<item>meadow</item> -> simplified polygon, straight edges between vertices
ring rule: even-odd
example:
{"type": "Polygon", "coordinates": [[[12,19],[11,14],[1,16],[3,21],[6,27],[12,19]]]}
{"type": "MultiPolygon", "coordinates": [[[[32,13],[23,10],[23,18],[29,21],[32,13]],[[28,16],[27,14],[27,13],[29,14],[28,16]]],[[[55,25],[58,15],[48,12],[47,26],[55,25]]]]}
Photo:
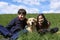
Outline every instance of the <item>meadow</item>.
{"type": "MultiPolygon", "coordinates": [[[[55,34],[57,33],[53,34],[48,33],[44,35],[43,35],[36,33],[38,32],[32,32],[34,33],[29,33],[21,35],[17,40],[60,40],[60,34],[55,34]]],[[[44,14],[47,19],[47,20],[51,22],[51,24],[50,28],[58,27],[60,30],[60,14],[56,14],[52,13],[50,14],[44,14]]],[[[16,14],[0,14],[0,25],[3,25],[5,28],[9,22],[18,15],[16,14]]],[[[37,14],[27,14],[26,17],[28,18],[32,17],[37,18],[37,14]]],[[[0,39],[4,37],[2,36],[0,36],[0,39]]]]}

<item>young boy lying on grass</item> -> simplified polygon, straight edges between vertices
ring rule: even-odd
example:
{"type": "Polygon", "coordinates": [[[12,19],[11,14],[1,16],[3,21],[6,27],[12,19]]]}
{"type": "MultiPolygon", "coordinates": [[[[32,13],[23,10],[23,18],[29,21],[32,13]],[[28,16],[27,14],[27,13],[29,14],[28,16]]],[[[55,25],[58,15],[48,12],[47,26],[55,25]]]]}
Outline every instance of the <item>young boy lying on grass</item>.
{"type": "Polygon", "coordinates": [[[19,9],[18,12],[18,16],[10,22],[7,26],[8,27],[2,27],[4,26],[0,25],[0,32],[3,36],[8,37],[9,37],[9,40],[16,40],[20,34],[21,33],[19,33],[22,29],[24,33],[28,32],[25,30],[25,26],[28,24],[26,22],[27,20],[25,16],[26,16],[26,10],[24,9],[19,9]]]}

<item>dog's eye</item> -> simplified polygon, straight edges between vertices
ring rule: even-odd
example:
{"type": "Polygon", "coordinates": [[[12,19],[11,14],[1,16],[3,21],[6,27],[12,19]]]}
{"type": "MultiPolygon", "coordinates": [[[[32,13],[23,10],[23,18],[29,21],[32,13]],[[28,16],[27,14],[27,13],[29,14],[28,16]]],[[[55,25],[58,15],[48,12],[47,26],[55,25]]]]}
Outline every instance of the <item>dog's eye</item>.
{"type": "Polygon", "coordinates": [[[33,18],[33,20],[34,20],[34,19],[33,18]]]}
{"type": "Polygon", "coordinates": [[[31,20],[30,19],[30,21],[31,21],[31,20]]]}
{"type": "Polygon", "coordinates": [[[33,21],[36,21],[34,18],[33,21]]]}

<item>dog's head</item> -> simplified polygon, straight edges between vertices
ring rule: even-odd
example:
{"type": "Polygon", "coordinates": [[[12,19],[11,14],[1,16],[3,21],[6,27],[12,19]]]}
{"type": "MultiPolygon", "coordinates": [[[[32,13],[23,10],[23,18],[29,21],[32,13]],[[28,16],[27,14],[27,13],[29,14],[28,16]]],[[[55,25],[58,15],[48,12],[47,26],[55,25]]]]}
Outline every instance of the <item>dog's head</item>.
{"type": "Polygon", "coordinates": [[[36,25],[37,20],[34,18],[28,18],[27,23],[28,25],[33,26],[31,25],[36,25]]]}

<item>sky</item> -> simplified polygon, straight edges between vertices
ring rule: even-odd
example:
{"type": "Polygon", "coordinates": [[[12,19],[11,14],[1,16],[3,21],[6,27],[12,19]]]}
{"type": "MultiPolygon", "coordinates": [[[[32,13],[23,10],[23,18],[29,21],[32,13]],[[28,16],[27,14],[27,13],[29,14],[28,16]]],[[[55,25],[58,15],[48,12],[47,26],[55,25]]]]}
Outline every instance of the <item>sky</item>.
{"type": "Polygon", "coordinates": [[[13,14],[17,13],[19,9],[23,8],[24,9],[28,12],[26,13],[60,13],[60,0],[0,0],[0,14],[11,14],[9,13],[13,14]]]}

